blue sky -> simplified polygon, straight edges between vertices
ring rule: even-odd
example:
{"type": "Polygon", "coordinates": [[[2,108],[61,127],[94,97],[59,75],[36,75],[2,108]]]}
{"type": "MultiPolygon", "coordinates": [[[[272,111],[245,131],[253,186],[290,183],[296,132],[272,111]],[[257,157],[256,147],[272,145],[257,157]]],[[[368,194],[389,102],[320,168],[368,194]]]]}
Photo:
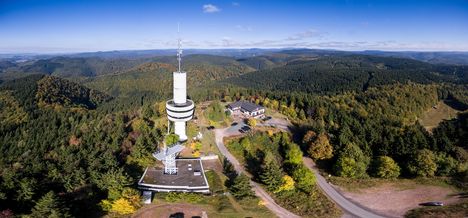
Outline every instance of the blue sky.
{"type": "Polygon", "coordinates": [[[246,0],[224,1],[206,0],[153,1],[93,0],[27,0],[0,0],[0,53],[33,52],[44,53],[144,49],[154,49],[175,48],[177,40],[177,23],[180,22],[184,48],[265,48],[300,47],[324,49],[355,50],[366,50],[370,49],[387,50],[443,51],[468,51],[468,1],[443,0],[437,1],[426,0],[360,1],[347,0],[337,1],[300,1],[246,0]]]}

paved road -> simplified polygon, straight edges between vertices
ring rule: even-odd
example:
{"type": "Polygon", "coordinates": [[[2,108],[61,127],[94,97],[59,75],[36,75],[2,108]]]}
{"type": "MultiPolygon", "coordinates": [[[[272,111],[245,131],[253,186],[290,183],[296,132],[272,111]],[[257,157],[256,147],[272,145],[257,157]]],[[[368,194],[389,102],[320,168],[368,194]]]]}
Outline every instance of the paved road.
{"type": "MultiPolygon", "coordinates": [[[[344,217],[380,218],[384,218],[385,217],[361,207],[350,201],[343,196],[333,187],[328,183],[324,177],[319,174],[312,159],[304,157],[303,162],[309,169],[313,171],[317,179],[317,183],[324,193],[340,207],[345,211],[344,217]]],[[[224,137],[229,136],[239,135],[239,129],[242,124],[241,124],[223,129],[215,129],[215,139],[219,150],[233,165],[237,172],[243,172],[244,170],[242,165],[238,161],[227,149],[224,145],[223,140],[224,137]]],[[[276,204],[274,201],[259,185],[252,181],[251,183],[257,196],[267,203],[266,206],[278,216],[281,217],[299,217],[276,204]]],[[[264,125],[272,126],[289,132],[289,122],[281,119],[275,119],[265,123],[264,125]]]]}
{"type": "MultiPolygon", "coordinates": [[[[236,126],[223,129],[214,129],[215,134],[215,138],[216,144],[219,150],[232,164],[235,170],[239,173],[244,172],[244,168],[234,156],[228,151],[223,142],[223,138],[227,136],[239,135],[239,132],[234,130],[238,129],[239,128],[236,126]]],[[[252,181],[251,180],[251,185],[257,197],[261,198],[264,203],[265,201],[265,206],[279,217],[283,218],[298,218],[300,217],[291,212],[285,209],[278,205],[260,185],[252,181]]]]}
{"type": "Polygon", "coordinates": [[[338,192],[337,192],[335,188],[330,185],[323,176],[321,176],[316,168],[314,163],[312,159],[303,156],[303,162],[309,169],[313,171],[317,179],[317,183],[326,195],[330,198],[339,206],[348,213],[354,216],[366,218],[384,218],[384,216],[378,215],[355,204],[347,199],[338,192]]]}

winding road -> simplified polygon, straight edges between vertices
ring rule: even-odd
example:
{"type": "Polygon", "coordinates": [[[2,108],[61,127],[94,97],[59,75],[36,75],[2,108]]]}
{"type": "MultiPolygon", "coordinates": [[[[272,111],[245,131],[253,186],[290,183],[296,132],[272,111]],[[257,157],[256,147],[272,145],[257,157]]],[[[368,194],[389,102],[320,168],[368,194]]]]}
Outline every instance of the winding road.
{"type": "Polygon", "coordinates": [[[361,217],[366,218],[383,218],[385,217],[374,213],[355,204],[347,199],[326,181],[326,180],[318,171],[313,160],[307,157],[303,157],[303,161],[306,167],[313,171],[316,177],[317,183],[322,191],[332,200],[347,213],[353,216],[361,217]]]}
{"type": "MultiPolygon", "coordinates": [[[[333,201],[344,210],[345,214],[344,217],[380,218],[384,218],[384,216],[379,215],[352,202],[347,199],[341,194],[331,185],[326,180],[323,176],[321,176],[312,159],[303,156],[303,162],[309,169],[313,171],[317,179],[317,183],[321,190],[333,201]]],[[[239,162],[228,150],[225,146],[223,140],[224,137],[231,136],[240,135],[239,130],[244,124],[240,124],[222,129],[214,129],[216,144],[219,150],[232,164],[237,173],[246,171],[244,168],[239,162]]],[[[289,217],[291,218],[300,217],[276,204],[269,194],[263,190],[261,186],[251,180],[251,184],[256,195],[266,203],[265,206],[273,212],[279,217],[289,217]]],[[[262,125],[266,125],[289,131],[287,127],[289,122],[285,120],[275,119],[262,125]]]]}
{"type": "MultiPolygon", "coordinates": [[[[233,166],[237,173],[245,172],[244,168],[239,162],[227,149],[224,144],[223,139],[224,137],[229,136],[239,135],[238,129],[241,127],[230,127],[223,129],[215,129],[215,138],[216,144],[219,150],[227,159],[233,166]]],[[[300,217],[277,204],[273,199],[260,185],[255,182],[251,180],[250,182],[253,190],[256,196],[260,198],[264,202],[266,207],[279,217],[284,218],[298,218],[300,217]]]]}

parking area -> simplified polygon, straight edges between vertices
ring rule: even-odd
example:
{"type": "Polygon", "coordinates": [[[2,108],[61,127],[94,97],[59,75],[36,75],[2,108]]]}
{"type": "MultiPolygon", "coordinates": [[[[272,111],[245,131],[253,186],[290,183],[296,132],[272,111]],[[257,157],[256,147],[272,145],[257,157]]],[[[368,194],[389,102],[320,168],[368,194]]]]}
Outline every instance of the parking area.
{"type": "Polygon", "coordinates": [[[242,132],[240,131],[243,127],[244,128],[249,126],[243,122],[245,121],[242,120],[238,122],[233,122],[230,127],[228,127],[225,131],[225,132],[227,136],[236,135],[240,134],[242,132]]]}

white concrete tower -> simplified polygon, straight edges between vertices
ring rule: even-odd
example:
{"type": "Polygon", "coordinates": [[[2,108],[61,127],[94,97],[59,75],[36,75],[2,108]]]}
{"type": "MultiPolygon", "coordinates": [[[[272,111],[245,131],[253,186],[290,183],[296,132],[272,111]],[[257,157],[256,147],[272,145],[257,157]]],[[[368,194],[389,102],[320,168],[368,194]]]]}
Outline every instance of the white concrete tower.
{"type": "Polygon", "coordinates": [[[178,62],[178,71],[173,72],[173,99],[166,102],[166,108],[168,119],[174,123],[174,133],[178,135],[180,141],[187,141],[186,128],[186,122],[193,118],[194,110],[195,106],[193,101],[188,99],[187,98],[186,72],[181,70],[181,57],[182,53],[181,46],[181,41],[179,37],[178,42],[177,58],[178,62]]]}

